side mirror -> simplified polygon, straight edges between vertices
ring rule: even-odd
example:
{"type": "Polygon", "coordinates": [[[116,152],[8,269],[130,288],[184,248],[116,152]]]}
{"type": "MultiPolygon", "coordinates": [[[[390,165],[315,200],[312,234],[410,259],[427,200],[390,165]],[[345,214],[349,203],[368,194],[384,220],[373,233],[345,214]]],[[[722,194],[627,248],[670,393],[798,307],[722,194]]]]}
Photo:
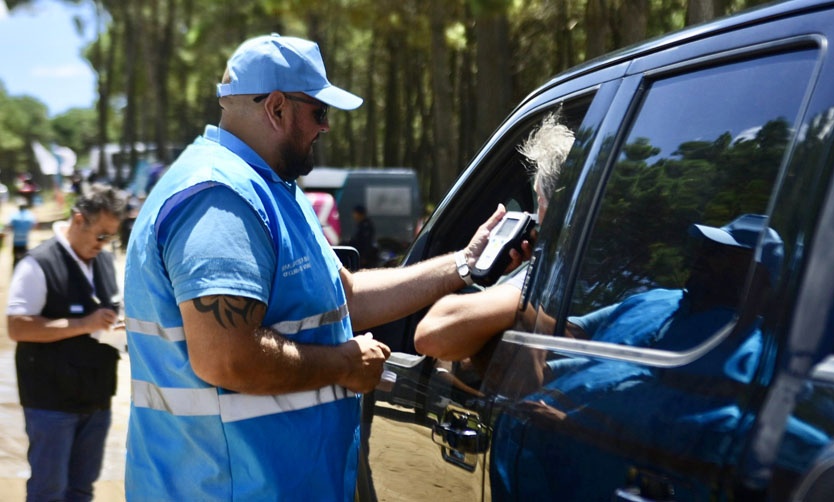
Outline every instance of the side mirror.
{"type": "Polygon", "coordinates": [[[333,246],[332,248],[342,264],[348,271],[353,272],[359,269],[360,263],[359,253],[356,248],[349,246],[333,246]]]}

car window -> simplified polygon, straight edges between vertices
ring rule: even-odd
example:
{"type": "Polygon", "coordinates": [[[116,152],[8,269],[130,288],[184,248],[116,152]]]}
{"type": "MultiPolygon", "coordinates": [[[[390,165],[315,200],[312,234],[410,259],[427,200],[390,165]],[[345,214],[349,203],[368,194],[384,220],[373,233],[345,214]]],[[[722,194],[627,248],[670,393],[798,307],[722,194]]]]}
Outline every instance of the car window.
{"type": "Polygon", "coordinates": [[[427,256],[433,256],[461,248],[466,245],[474,232],[494,211],[498,203],[503,203],[509,210],[536,213],[536,198],[529,164],[518,150],[519,145],[540,123],[546,114],[559,111],[563,122],[570,127],[580,124],[593,98],[593,92],[587,92],[577,99],[555,102],[517,119],[512,129],[501,136],[500,143],[489,147],[489,156],[476,162],[462,185],[456,186],[447,198],[449,205],[433,217],[429,224],[437,224],[432,230],[427,256]]]}
{"type": "MultiPolygon", "coordinates": [[[[744,215],[756,215],[764,224],[754,228],[764,229],[771,195],[786,152],[796,131],[791,130],[798,117],[817,59],[813,50],[777,54],[699,69],[647,81],[644,92],[629,129],[616,154],[576,280],[569,308],[569,320],[580,326],[588,338],[595,339],[596,328],[605,323],[614,307],[650,294],[665,296],[667,303],[676,304],[689,298],[687,291],[705,287],[702,278],[724,274],[716,291],[725,291],[728,297],[737,299],[741,291],[728,292],[729,288],[747,289],[754,274],[753,253],[704,262],[706,252],[732,254],[740,245],[706,249],[713,242],[708,233],[726,226],[744,215]],[[755,82],[756,92],[750,92],[751,82],[755,82]]],[[[689,337],[686,342],[667,347],[681,350],[692,347],[724,324],[715,320],[701,337],[689,337]]],[[[602,341],[650,346],[650,341],[630,338],[621,334],[602,341]]],[[[760,263],[761,274],[766,274],[769,263],[760,263]]]]}

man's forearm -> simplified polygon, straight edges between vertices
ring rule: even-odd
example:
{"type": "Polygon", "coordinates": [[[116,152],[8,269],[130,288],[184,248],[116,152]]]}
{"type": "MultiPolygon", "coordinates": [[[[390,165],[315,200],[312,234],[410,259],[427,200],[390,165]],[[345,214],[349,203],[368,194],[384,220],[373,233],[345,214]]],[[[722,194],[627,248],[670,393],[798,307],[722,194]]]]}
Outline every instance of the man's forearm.
{"type": "Polygon", "coordinates": [[[248,394],[280,394],[318,389],[328,385],[339,385],[358,392],[368,391],[377,383],[388,348],[367,337],[356,337],[339,345],[299,344],[268,327],[260,327],[266,306],[255,300],[243,297],[209,296],[182,303],[180,307],[183,317],[186,340],[191,365],[198,377],[213,385],[248,394]]]}
{"type": "Polygon", "coordinates": [[[8,317],[8,332],[11,339],[17,342],[26,342],[49,343],[89,333],[87,327],[78,319],[63,318],[59,319],[50,319],[40,316],[16,315],[8,317]]]}
{"type": "Polygon", "coordinates": [[[358,331],[404,317],[430,304],[447,294],[456,291],[465,285],[458,274],[453,255],[448,254],[402,268],[363,270],[343,279],[348,284],[350,313],[354,331],[358,331]]]}

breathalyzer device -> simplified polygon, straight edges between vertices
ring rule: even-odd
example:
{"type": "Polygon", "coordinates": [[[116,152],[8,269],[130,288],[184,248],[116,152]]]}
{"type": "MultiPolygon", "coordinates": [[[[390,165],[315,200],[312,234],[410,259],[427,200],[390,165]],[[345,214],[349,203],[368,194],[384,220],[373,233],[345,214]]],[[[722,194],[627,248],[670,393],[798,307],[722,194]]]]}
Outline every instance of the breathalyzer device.
{"type": "Polygon", "coordinates": [[[493,285],[503,273],[510,261],[510,249],[521,250],[522,241],[530,238],[530,234],[536,223],[532,216],[528,213],[516,211],[508,211],[497,226],[492,229],[485,249],[476,262],[471,274],[475,283],[484,286],[493,285]]]}

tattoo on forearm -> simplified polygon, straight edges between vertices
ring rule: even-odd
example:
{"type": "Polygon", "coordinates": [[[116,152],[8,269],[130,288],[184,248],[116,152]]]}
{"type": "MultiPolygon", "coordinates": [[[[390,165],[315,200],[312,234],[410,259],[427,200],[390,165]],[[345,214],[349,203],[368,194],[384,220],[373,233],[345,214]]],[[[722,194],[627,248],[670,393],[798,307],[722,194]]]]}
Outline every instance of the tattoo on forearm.
{"type": "Polygon", "coordinates": [[[204,297],[193,299],[193,306],[201,313],[210,313],[214,315],[216,321],[225,328],[236,326],[238,321],[243,321],[244,324],[252,321],[253,317],[257,310],[262,304],[258,301],[250,298],[240,297],[218,296],[204,297]]]}

